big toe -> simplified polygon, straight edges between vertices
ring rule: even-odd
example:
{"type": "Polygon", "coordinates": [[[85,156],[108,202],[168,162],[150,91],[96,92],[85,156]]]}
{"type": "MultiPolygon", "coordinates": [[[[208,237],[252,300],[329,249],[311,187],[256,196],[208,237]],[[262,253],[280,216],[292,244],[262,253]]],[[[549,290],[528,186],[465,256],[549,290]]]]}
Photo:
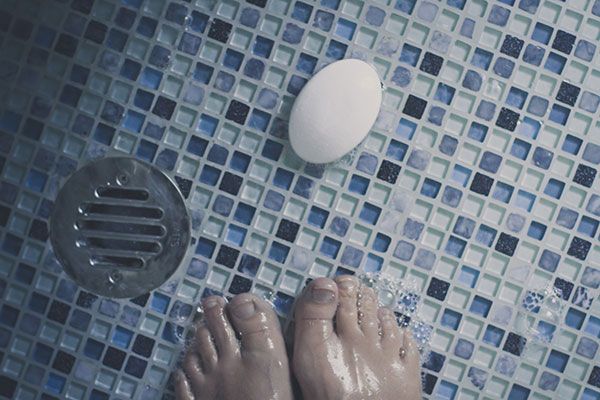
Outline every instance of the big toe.
{"type": "Polygon", "coordinates": [[[242,352],[265,351],[275,351],[278,356],[286,358],[285,348],[279,321],[276,315],[268,303],[254,295],[246,293],[235,296],[227,306],[227,310],[231,321],[234,327],[241,337],[242,352]]]}
{"type": "Polygon", "coordinates": [[[318,278],[309,283],[299,298],[296,305],[295,312],[295,344],[302,343],[308,343],[325,340],[333,334],[333,319],[335,315],[338,304],[338,296],[337,285],[333,280],[326,278],[318,278]]]}

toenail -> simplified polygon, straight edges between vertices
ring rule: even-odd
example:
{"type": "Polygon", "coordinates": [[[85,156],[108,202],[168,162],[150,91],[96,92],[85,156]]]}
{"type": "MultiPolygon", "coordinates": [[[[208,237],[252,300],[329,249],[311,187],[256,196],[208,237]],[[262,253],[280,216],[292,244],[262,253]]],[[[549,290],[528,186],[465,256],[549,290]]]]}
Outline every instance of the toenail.
{"type": "Polygon", "coordinates": [[[241,319],[247,319],[254,315],[256,311],[256,309],[253,301],[251,300],[242,303],[234,307],[233,306],[232,312],[235,316],[241,319]]]}
{"type": "Polygon", "coordinates": [[[313,288],[311,292],[311,296],[313,301],[317,303],[324,303],[322,304],[334,302],[335,298],[335,292],[332,291],[327,289],[321,289],[313,288]]]}
{"type": "Polygon", "coordinates": [[[341,279],[338,285],[342,290],[346,291],[350,291],[355,289],[357,285],[356,286],[356,282],[352,279],[343,279],[342,281],[341,279]]]}
{"type": "Polygon", "coordinates": [[[335,299],[335,292],[329,289],[321,288],[314,286],[311,291],[311,298],[313,302],[325,304],[333,302],[335,299]]]}
{"type": "Polygon", "coordinates": [[[203,301],[203,305],[205,309],[210,309],[220,304],[218,300],[215,298],[208,298],[203,301]]]}

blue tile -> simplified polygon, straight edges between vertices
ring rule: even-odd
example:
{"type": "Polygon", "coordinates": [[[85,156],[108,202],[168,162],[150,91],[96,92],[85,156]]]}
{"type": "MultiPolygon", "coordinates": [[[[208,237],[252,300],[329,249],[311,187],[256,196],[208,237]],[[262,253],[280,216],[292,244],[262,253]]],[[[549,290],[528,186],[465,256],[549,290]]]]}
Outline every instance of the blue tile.
{"type": "Polygon", "coordinates": [[[497,231],[494,229],[485,225],[481,225],[478,230],[478,231],[476,235],[476,241],[488,247],[492,247],[491,246],[494,241],[497,231]]]}
{"type": "Polygon", "coordinates": [[[464,266],[462,267],[461,268],[460,273],[458,277],[459,282],[463,283],[469,287],[474,288],[478,279],[479,275],[479,271],[476,270],[470,267],[464,266]]]}
{"type": "Polygon", "coordinates": [[[307,220],[309,224],[322,228],[324,227],[328,217],[329,212],[316,206],[312,206],[310,211],[307,220]]]}
{"type": "Polygon", "coordinates": [[[425,178],[420,193],[425,196],[432,198],[436,198],[439,192],[441,187],[441,183],[436,181],[429,178],[425,178]]]}
{"type": "Polygon", "coordinates": [[[380,233],[378,233],[375,238],[375,239],[373,243],[373,249],[376,251],[382,252],[386,252],[388,249],[391,242],[391,238],[390,237],[380,233]]]}
{"type": "Polygon", "coordinates": [[[332,259],[336,259],[342,244],[338,241],[326,236],[323,240],[320,248],[320,252],[324,255],[332,259]]]}
{"type": "Polygon", "coordinates": [[[510,10],[503,7],[497,5],[493,5],[490,11],[488,18],[488,22],[500,26],[505,26],[507,22],[510,15],[510,10]]]}
{"type": "Polygon", "coordinates": [[[356,23],[350,21],[343,18],[339,18],[336,24],[335,34],[343,38],[348,40],[352,40],[352,38],[356,29],[356,23]]]}
{"type": "Polygon", "coordinates": [[[360,265],[364,254],[364,252],[351,246],[346,246],[342,254],[340,262],[344,265],[356,268],[360,265]]]}
{"type": "Polygon", "coordinates": [[[369,184],[369,180],[366,178],[359,175],[354,174],[351,179],[348,188],[350,192],[354,192],[363,195],[366,193],[369,184]]]}
{"type": "Polygon", "coordinates": [[[190,16],[190,22],[189,26],[191,30],[200,33],[204,33],[209,21],[209,16],[203,13],[193,10],[190,16]]]}
{"type": "Polygon", "coordinates": [[[460,33],[461,35],[472,39],[475,28],[476,24],[474,20],[470,18],[465,18],[462,25],[461,24],[460,33]]]}
{"type": "Polygon", "coordinates": [[[341,237],[344,237],[348,231],[348,230],[350,226],[350,221],[347,219],[342,217],[336,216],[331,220],[330,226],[329,228],[331,232],[341,237]]]}
{"type": "Polygon", "coordinates": [[[254,28],[256,27],[260,18],[260,13],[257,9],[249,7],[245,7],[242,11],[240,15],[240,22],[242,25],[254,28]]]}
{"type": "Polygon", "coordinates": [[[467,217],[459,216],[454,226],[453,231],[454,233],[467,239],[471,237],[474,231],[475,225],[475,221],[467,217]]]}
{"type": "Polygon", "coordinates": [[[553,158],[553,153],[547,150],[540,147],[536,147],[533,154],[532,159],[533,164],[543,169],[547,169],[549,168],[553,158]]]}
{"type": "Polygon", "coordinates": [[[488,127],[482,124],[476,122],[472,122],[469,128],[468,135],[471,138],[480,142],[484,141],[487,134],[488,128],[488,127]]]}
{"type": "Polygon", "coordinates": [[[508,78],[511,76],[515,66],[515,63],[512,61],[503,57],[499,57],[496,61],[494,65],[493,70],[496,74],[504,78],[508,78]]]}
{"type": "Polygon", "coordinates": [[[301,53],[298,59],[296,66],[297,70],[304,73],[309,74],[309,75],[313,73],[317,64],[318,59],[305,53],[301,53]]]}
{"type": "Polygon", "coordinates": [[[331,39],[329,43],[329,45],[325,53],[328,58],[335,60],[340,60],[345,57],[346,51],[348,46],[345,44],[332,39],[331,39]]]}
{"type": "Polygon", "coordinates": [[[386,156],[391,158],[397,161],[403,161],[406,153],[408,149],[408,145],[405,144],[396,140],[392,139],[389,144],[387,149],[386,156]]]}
{"type": "Polygon", "coordinates": [[[457,258],[461,258],[464,252],[466,245],[466,241],[465,241],[454,236],[450,236],[445,248],[445,252],[457,258]]]}
{"type": "Polygon", "coordinates": [[[583,91],[579,104],[579,108],[580,108],[591,113],[595,113],[597,111],[600,104],[600,96],[597,95],[588,91],[583,91]]]}
{"type": "Polygon", "coordinates": [[[322,10],[318,10],[315,14],[313,25],[315,27],[327,32],[330,30],[333,24],[334,16],[332,13],[322,10]]]}
{"type": "Polygon", "coordinates": [[[292,18],[304,23],[306,23],[309,21],[313,8],[312,6],[303,2],[297,1],[294,6],[291,16],[292,18]]]}
{"type": "Polygon", "coordinates": [[[549,26],[539,22],[535,26],[532,35],[532,39],[536,41],[544,44],[548,44],[553,33],[553,28],[549,26]]]}
{"type": "Polygon", "coordinates": [[[442,200],[443,203],[455,208],[459,204],[462,197],[462,192],[458,189],[454,188],[450,186],[446,186],[443,193],[442,200]]]}
{"type": "Polygon", "coordinates": [[[491,121],[492,120],[496,110],[496,104],[493,103],[489,101],[483,100],[481,100],[476,110],[476,116],[483,119],[487,121],[491,121]]]}
{"type": "Polygon", "coordinates": [[[419,249],[416,254],[414,261],[415,265],[428,271],[432,269],[436,259],[436,257],[434,253],[428,250],[424,249],[419,249]]]}
{"type": "Polygon", "coordinates": [[[495,347],[499,347],[502,340],[504,336],[505,331],[493,325],[488,325],[484,333],[483,342],[487,343],[495,347]]]}
{"type": "Polygon", "coordinates": [[[402,240],[400,241],[399,241],[394,251],[393,256],[400,259],[405,261],[409,261],[411,259],[415,249],[414,245],[408,242],[402,240]]]}
{"type": "Polygon", "coordinates": [[[533,238],[537,240],[542,240],[544,236],[546,230],[546,226],[538,222],[534,221],[532,221],[528,230],[528,236],[533,238]]]}
{"type": "Polygon", "coordinates": [[[530,144],[524,141],[519,139],[515,139],[511,148],[511,149],[510,153],[514,156],[520,159],[525,160],[527,157],[529,153],[531,146],[530,144]]]}
{"type": "Polygon", "coordinates": [[[417,0],[396,0],[395,7],[395,9],[407,14],[411,14],[414,8],[416,1],[417,0]]]}
{"type": "Polygon", "coordinates": [[[523,61],[532,65],[539,66],[541,63],[545,53],[545,51],[542,47],[531,44],[527,45],[527,46],[523,55],[523,61]]]}
{"type": "Polygon", "coordinates": [[[588,41],[581,39],[577,44],[574,55],[576,57],[588,62],[592,60],[596,51],[596,45],[588,41]]]}
{"type": "Polygon", "coordinates": [[[455,89],[452,87],[443,83],[439,83],[434,96],[434,99],[440,101],[445,104],[449,105],[451,102],[453,98],[455,93],[455,89]]]}
{"type": "Polygon", "coordinates": [[[459,357],[467,360],[470,359],[473,353],[474,349],[474,344],[471,342],[465,339],[459,338],[455,345],[454,354],[459,357]]]}
{"type": "Polygon", "coordinates": [[[282,37],[283,40],[291,44],[298,44],[301,40],[304,33],[304,29],[293,23],[287,23],[284,31],[282,37]]]}
{"type": "Polygon", "coordinates": [[[487,51],[480,48],[476,48],[475,52],[474,52],[471,60],[471,64],[484,70],[488,70],[491,63],[493,57],[493,53],[487,51]]]}
{"type": "Polygon", "coordinates": [[[268,257],[273,260],[280,263],[284,263],[286,260],[290,249],[289,247],[277,242],[273,242],[270,249],[269,250],[268,257]]]}
{"type": "Polygon", "coordinates": [[[473,70],[468,70],[464,77],[462,84],[462,86],[468,89],[475,91],[479,91],[482,85],[482,78],[480,74],[473,70]]]}
{"type": "Polygon", "coordinates": [[[408,86],[412,78],[412,74],[409,69],[405,68],[401,66],[397,66],[394,72],[391,79],[394,84],[401,87],[404,87],[408,86]]]}
{"type": "Polygon", "coordinates": [[[547,110],[549,103],[547,99],[542,98],[538,96],[533,96],[531,99],[527,110],[531,113],[538,116],[544,116],[547,110]]]}
{"type": "Polygon", "coordinates": [[[247,60],[247,61],[244,67],[243,73],[250,78],[258,80],[261,80],[265,69],[265,63],[261,60],[254,58],[247,60]]]}
{"type": "Polygon", "coordinates": [[[482,156],[481,161],[480,159],[479,167],[486,171],[493,173],[496,173],[498,170],[502,161],[502,157],[496,154],[486,150],[482,156]]]}
{"type": "Polygon", "coordinates": [[[583,216],[577,229],[581,233],[593,238],[594,238],[598,231],[599,221],[595,219],[591,218],[587,216],[583,216]]]}
{"type": "Polygon", "coordinates": [[[370,25],[377,26],[381,26],[383,23],[386,16],[386,15],[385,11],[378,7],[370,5],[365,15],[365,19],[370,25]]]}
{"type": "Polygon", "coordinates": [[[550,54],[547,59],[545,65],[544,63],[544,68],[548,70],[557,74],[562,74],[563,70],[566,63],[566,58],[554,52],[550,52],[550,54]]]}
{"type": "Polygon", "coordinates": [[[378,207],[370,203],[365,202],[363,206],[359,215],[360,219],[368,223],[375,225],[377,222],[381,213],[381,208],[378,207]]]}
{"type": "Polygon", "coordinates": [[[557,199],[559,199],[561,196],[563,192],[565,184],[564,183],[553,178],[550,178],[544,190],[544,193],[548,195],[557,199]]]}
{"type": "Polygon", "coordinates": [[[449,309],[445,309],[441,319],[441,325],[447,327],[456,331],[457,330],[459,325],[462,318],[462,314],[458,312],[449,309]]]}

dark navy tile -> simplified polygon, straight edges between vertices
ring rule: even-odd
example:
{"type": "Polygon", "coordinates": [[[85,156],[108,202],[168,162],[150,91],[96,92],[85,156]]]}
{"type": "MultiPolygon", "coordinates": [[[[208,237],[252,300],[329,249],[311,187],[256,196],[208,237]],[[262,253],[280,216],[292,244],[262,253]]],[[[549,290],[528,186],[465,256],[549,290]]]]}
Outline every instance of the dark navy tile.
{"type": "Polygon", "coordinates": [[[576,38],[576,36],[567,32],[560,30],[558,30],[552,44],[552,47],[557,50],[567,54],[570,54],[573,48],[576,38]]]}

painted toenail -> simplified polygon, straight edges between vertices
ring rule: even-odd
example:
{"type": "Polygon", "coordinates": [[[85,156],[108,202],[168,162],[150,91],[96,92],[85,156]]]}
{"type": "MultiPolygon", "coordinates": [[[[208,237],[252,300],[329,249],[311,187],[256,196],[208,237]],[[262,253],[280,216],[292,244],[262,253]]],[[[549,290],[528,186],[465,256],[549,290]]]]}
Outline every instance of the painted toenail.
{"type": "Polygon", "coordinates": [[[204,300],[203,305],[205,309],[205,310],[210,309],[220,304],[218,300],[215,298],[209,298],[204,300]]]}
{"type": "Polygon", "coordinates": [[[240,304],[236,306],[232,309],[232,313],[237,317],[241,319],[247,319],[254,315],[256,311],[256,309],[253,301],[248,301],[240,304]]]}

